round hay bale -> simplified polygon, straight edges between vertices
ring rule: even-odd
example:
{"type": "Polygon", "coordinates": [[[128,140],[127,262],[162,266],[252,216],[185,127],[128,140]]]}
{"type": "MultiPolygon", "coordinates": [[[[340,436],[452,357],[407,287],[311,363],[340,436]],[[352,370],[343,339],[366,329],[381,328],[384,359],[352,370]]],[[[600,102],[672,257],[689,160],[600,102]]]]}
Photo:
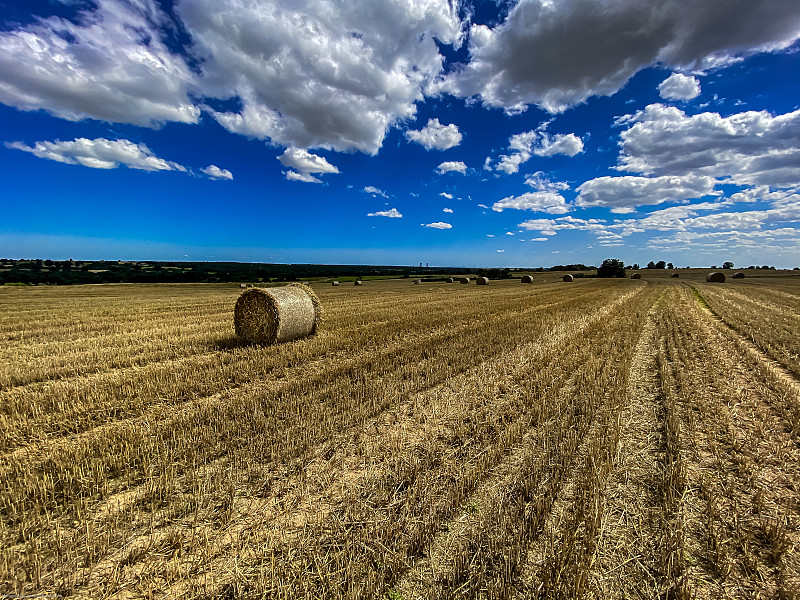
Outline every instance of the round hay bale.
{"type": "Polygon", "coordinates": [[[720,283],[724,283],[726,278],[722,272],[712,272],[707,275],[706,280],[708,282],[720,283]]]}
{"type": "Polygon", "coordinates": [[[671,276],[671,278],[679,278],[679,274],[677,273],[672,273],[671,276]]]}
{"type": "Polygon", "coordinates": [[[641,279],[641,274],[639,273],[635,273],[631,275],[631,279],[641,279]]]}
{"type": "Polygon", "coordinates": [[[335,281],[335,280],[331,282],[332,286],[339,286],[339,281],[335,281]]]}
{"type": "Polygon", "coordinates": [[[571,282],[575,279],[574,278],[571,274],[567,274],[563,276],[562,279],[565,282],[571,282]]]}
{"type": "Polygon", "coordinates": [[[529,284],[533,283],[533,277],[530,275],[526,275],[521,278],[521,283],[525,284],[529,284]]]}
{"type": "Polygon", "coordinates": [[[241,283],[240,282],[239,286],[241,289],[245,289],[247,288],[247,284],[241,283]]]}
{"type": "Polygon", "coordinates": [[[363,285],[361,280],[355,280],[354,283],[355,286],[359,286],[363,285]]]}
{"type": "Polygon", "coordinates": [[[745,274],[742,272],[738,272],[732,275],[733,280],[734,279],[741,279],[745,278],[745,274]]]}
{"type": "Polygon", "coordinates": [[[453,283],[454,281],[454,279],[452,278],[446,278],[445,282],[448,283],[453,283]]]}
{"type": "Polygon", "coordinates": [[[464,278],[460,278],[460,283],[463,284],[469,284],[470,280],[470,278],[466,277],[462,277],[464,278]]]}
{"type": "Polygon", "coordinates": [[[322,311],[318,298],[310,288],[302,284],[293,283],[286,286],[268,289],[251,288],[242,293],[236,303],[234,311],[234,323],[236,335],[246,341],[262,344],[270,344],[286,342],[313,335],[320,325],[322,311]]]}
{"type": "Polygon", "coordinates": [[[413,282],[416,286],[417,285],[421,284],[421,279],[414,279],[413,282]]]}
{"type": "Polygon", "coordinates": [[[476,280],[476,284],[479,285],[488,285],[489,281],[489,277],[481,276],[483,277],[478,277],[476,280]]]}

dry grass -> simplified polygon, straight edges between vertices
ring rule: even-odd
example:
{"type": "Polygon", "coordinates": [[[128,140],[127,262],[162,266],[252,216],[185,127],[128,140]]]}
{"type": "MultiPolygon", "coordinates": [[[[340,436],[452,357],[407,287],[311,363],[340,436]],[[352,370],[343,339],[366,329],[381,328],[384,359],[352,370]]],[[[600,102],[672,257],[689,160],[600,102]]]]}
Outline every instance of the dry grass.
{"type": "Polygon", "coordinates": [[[565,291],[549,273],[549,283],[526,288],[513,281],[494,281],[490,297],[477,288],[376,281],[358,291],[318,286],[327,324],[316,336],[276,346],[242,346],[233,335],[233,306],[240,289],[228,286],[92,286],[68,288],[0,289],[0,368],[1,532],[0,589],[3,593],[57,593],[79,597],[506,598],[795,597],[798,592],[800,400],[793,382],[776,376],[766,348],[793,350],[792,336],[763,333],[781,318],[797,332],[789,310],[800,289],[794,281],[749,279],[727,287],[689,281],[731,328],[708,314],[690,287],[673,279],[587,280],[565,291]]]}

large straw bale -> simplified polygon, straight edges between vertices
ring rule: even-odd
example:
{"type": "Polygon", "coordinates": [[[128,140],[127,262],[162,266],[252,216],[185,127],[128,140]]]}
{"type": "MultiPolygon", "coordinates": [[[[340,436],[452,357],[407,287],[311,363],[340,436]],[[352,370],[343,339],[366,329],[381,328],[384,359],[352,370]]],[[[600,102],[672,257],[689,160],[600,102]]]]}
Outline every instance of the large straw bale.
{"type": "Polygon", "coordinates": [[[446,278],[445,281],[447,283],[453,283],[454,281],[454,279],[452,278],[446,278]]]}
{"type": "Polygon", "coordinates": [[[732,278],[737,279],[741,279],[745,278],[745,274],[742,272],[738,272],[732,275],[732,278]]]}
{"type": "Polygon", "coordinates": [[[469,284],[470,280],[470,278],[468,277],[464,277],[460,278],[460,283],[463,284],[469,284]]]}
{"type": "Polygon", "coordinates": [[[565,282],[572,282],[574,279],[572,275],[571,274],[567,274],[563,276],[562,279],[565,282]]]}
{"type": "Polygon", "coordinates": [[[242,289],[246,289],[248,287],[247,284],[243,283],[240,283],[239,286],[242,289]]]}
{"type": "Polygon", "coordinates": [[[360,286],[362,285],[362,281],[357,279],[357,280],[354,281],[354,285],[356,286],[360,286]]]}
{"type": "Polygon", "coordinates": [[[631,279],[641,279],[641,274],[639,273],[635,273],[631,275],[631,279]]]}
{"type": "Polygon", "coordinates": [[[270,344],[286,342],[313,335],[321,323],[322,311],[317,295],[307,286],[297,283],[293,283],[286,286],[267,289],[251,288],[242,293],[236,303],[234,311],[234,323],[236,336],[247,341],[262,344],[270,344]]]}
{"type": "Polygon", "coordinates": [[[489,281],[488,277],[483,276],[481,277],[477,277],[476,282],[477,285],[488,285],[489,281]]]}
{"type": "Polygon", "coordinates": [[[672,273],[670,277],[673,278],[679,278],[679,273],[672,273]]]}
{"type": "Polygon", "coordinates": [[[724,283],[726,278],[723,272],[712,272],[707,275],[706,280],[707,282],[724,283]]]}
{"type": "Polygon", "coordinates": [[[334,286],[339,286],[339,281],[335,280],[331,282],[331,285],[334,286]]]}
{"type": "Polygon", "coordinates": [[[421,279],[414,279],[413,282],[416,286],[417,285],[421,284],[421,279]]]}
{"type": "Polygon", "coordinates": [[[533,277],[530,275],[526,275],[521,278],[521,283],[526,284],[533,283],[533,277]]]}

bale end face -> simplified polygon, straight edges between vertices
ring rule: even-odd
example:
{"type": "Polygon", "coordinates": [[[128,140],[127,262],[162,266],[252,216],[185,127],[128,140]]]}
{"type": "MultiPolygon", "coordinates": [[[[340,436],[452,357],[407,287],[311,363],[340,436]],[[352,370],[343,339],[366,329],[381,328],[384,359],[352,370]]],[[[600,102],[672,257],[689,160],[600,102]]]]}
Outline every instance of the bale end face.
{"type": "Polygon", "coordinates": [[[270,344],[285,342],[313,335],[321,324],[322,310],[316,294],[307,286],[295,282],[283,287],[269,289],[251,288],[242,293],[236,303],[234,311],[234,324],[236,335],[240,338],[251,343],[270,344]]]}
{"type": "Polygon", "coordinates": [[[712,272],[707,275],[706,280],[708,282],[720,283],[724,283],[726,279],[725,275],[720,272],[712,272]]]}

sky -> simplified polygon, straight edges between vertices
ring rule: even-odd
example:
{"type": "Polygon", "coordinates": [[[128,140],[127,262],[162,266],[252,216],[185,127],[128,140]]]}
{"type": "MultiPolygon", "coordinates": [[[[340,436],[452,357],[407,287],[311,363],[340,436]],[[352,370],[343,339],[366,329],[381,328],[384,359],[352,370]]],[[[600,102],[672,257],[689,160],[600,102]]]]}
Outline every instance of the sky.
{"type": "Polygon", "coordinates": [[[663,260],[679,266],[748,265],[800,266],[800,1],[785,0],[0,0],[0,258],[167,260],[501,267],[534,267],[620,259],[629,264],[663,260]]]}

